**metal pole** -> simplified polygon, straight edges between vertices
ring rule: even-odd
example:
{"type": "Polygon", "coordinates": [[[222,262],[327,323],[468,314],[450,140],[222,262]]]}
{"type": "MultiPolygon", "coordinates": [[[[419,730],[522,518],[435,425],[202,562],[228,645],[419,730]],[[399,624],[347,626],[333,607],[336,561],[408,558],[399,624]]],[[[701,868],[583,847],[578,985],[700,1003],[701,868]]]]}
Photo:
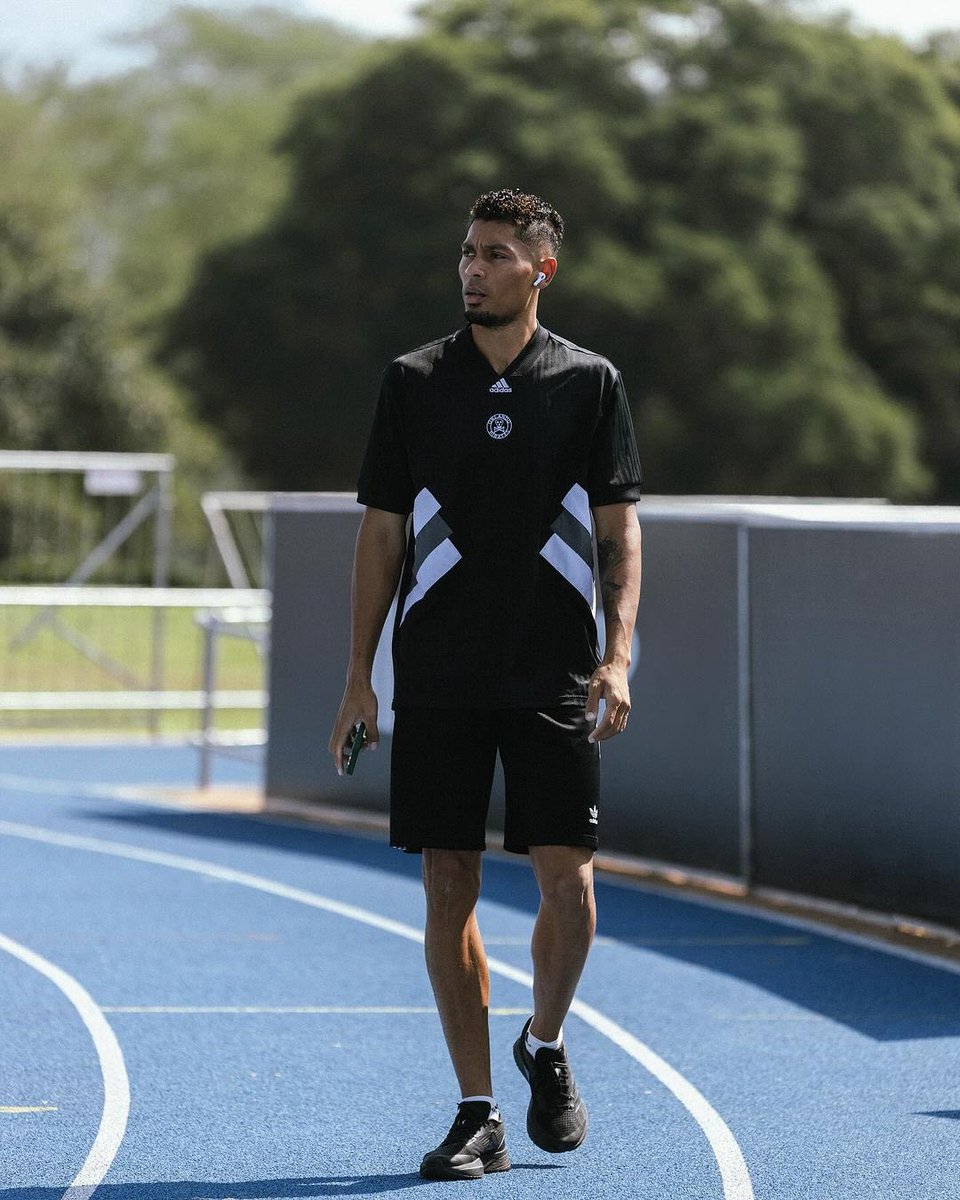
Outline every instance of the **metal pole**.
{"type": "MultiPolygon", "coordinates": [[[[157,472],[154,563],[153,568],[153,588],[166,587],[168,583],[172,544],[172,520],[173,498],[171,485],[172,481],[172,468],[157,472]]],[[[151,680],[151,689],[156,693],[163,690],[164,676],[166,608],[157,604],[153,614],[151,680]]],[[[159,711],[151,708],[149,716],[149,727],[151,735],[157,737],[160,731],[159,711]]]]}
{"type": "Polygon", "coordinates": [[[251,583],[240,554],[219,496],[215,494],[206,494],[201,499],[201,505],[205,514],[217,548],[231,585],[236,588],[249,588],[251,583]]]}
{"type": "Polygon", "coordinates": [[[261,555],[261,577],[259,584],[262,589],[272,593],[272,585],[275,524],[273,509],[269,507],[263,512],[261,531],[262,548],[261,555]]]}
{"type": "Polygon", "coordinates": [[[749,526],[744,522],[737,525],[737,635],[738,761],[739,857],[740,874],[746,886],[751,887],[754,880],[754,833],[752,685],[749,526]]]}
{"type": "Polygon", "coordinates": [[[211,735],[213,720],[213,696],[215,669],[215,647],[217,631],[217,619],[211,612],[204,616],[202,623],[204,642],[203,665],[203,703],[201,719],[200,742],[199,787],[205,790],[210,784],[212,748],[211,735]]]}

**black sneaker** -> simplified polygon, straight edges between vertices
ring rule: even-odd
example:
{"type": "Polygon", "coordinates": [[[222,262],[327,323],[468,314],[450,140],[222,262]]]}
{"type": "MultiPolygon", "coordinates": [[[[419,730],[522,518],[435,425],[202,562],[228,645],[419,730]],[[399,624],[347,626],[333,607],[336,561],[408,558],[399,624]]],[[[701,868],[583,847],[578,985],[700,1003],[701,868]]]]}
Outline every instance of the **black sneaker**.
{"type": "Polygon", "coordinates": [[[534,1058],[527,1049],[526,1037],[532,1018],[526,1022],[513,1050],[515,1061],[530,1085],[531,1097],[527,1112],[527,1131],[532,1141],[543,1150],[553,1153],[570,1151],[579,1147],[586,1137],[588,1128],[588,1114],[573,1077],[563,1046],[556,1050],[541,1047],[534,1058]]]}
{"type": "Polygon", "coordinates": [[[503,1121],[490,1119],[490,1105],[481,1100],[459,1103],[457,1116],[444,1141],[424,1157],[419,1173],[424,1178],[442,1180],[477,1179],[488,1173],[510,1170],[511,1164],[505,1145],[503,1121]]]}

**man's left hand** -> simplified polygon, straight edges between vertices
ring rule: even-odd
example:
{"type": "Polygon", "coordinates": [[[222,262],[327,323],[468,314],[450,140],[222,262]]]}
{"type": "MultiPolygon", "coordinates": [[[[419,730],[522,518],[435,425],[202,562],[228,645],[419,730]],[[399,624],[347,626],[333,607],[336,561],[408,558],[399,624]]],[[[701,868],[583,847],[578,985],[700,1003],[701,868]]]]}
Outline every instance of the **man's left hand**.
{"type": "Polygon", "coordinates": [[[603,719],[590,735],[588,741],[595,742],[606,740],[623,732],[626,726],[631,707],[626,668],[612,663],[600,665],[589,681],[586,708],[586,718],[595,722],[599,709],[599,702],[603,700],[605,707],[603,719]]]}

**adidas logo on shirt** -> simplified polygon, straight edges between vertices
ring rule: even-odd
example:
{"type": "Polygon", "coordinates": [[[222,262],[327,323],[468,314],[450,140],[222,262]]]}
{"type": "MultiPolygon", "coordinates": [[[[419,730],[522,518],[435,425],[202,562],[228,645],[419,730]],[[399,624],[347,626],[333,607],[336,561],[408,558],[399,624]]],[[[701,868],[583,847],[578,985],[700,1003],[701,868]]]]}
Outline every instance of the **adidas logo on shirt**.
{"type": "Polygon", "coordinates": [[[505,394],[512,393],[512,389],[505,379],[501,378],[489,388],[489,392],[493,394],[505,394]]]}

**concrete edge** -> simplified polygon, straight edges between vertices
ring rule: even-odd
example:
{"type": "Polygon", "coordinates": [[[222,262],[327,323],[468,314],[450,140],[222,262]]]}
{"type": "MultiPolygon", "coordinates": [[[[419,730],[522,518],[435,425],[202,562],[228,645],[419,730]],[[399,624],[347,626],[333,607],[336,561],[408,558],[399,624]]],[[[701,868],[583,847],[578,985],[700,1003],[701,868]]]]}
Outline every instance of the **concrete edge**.
{"type": "MultiPolygon", "coordinates": [[[[834,901],[768,888],[749,888],[736,877],[641,857],[600,851],[594,859],[599,876],[608,882],[636,883],[668,892],[679,892],[717,904],[739,907],[821,927],[827,932],[844,933],[879,942],[902,951],[960,966],[960,930],[905,915],[884,913],[834,901]]],[[[258,789],[212,788],[205,792],[200,789],[155,789],[185,807],[228,811],[383,838],[388,836],[389,822],[385,813],[283,797],[266,797],[258,789]]],[[[503,850],[502,832],[487,830],[488,851],[514,860],[518,857],[503,850]]]]}

